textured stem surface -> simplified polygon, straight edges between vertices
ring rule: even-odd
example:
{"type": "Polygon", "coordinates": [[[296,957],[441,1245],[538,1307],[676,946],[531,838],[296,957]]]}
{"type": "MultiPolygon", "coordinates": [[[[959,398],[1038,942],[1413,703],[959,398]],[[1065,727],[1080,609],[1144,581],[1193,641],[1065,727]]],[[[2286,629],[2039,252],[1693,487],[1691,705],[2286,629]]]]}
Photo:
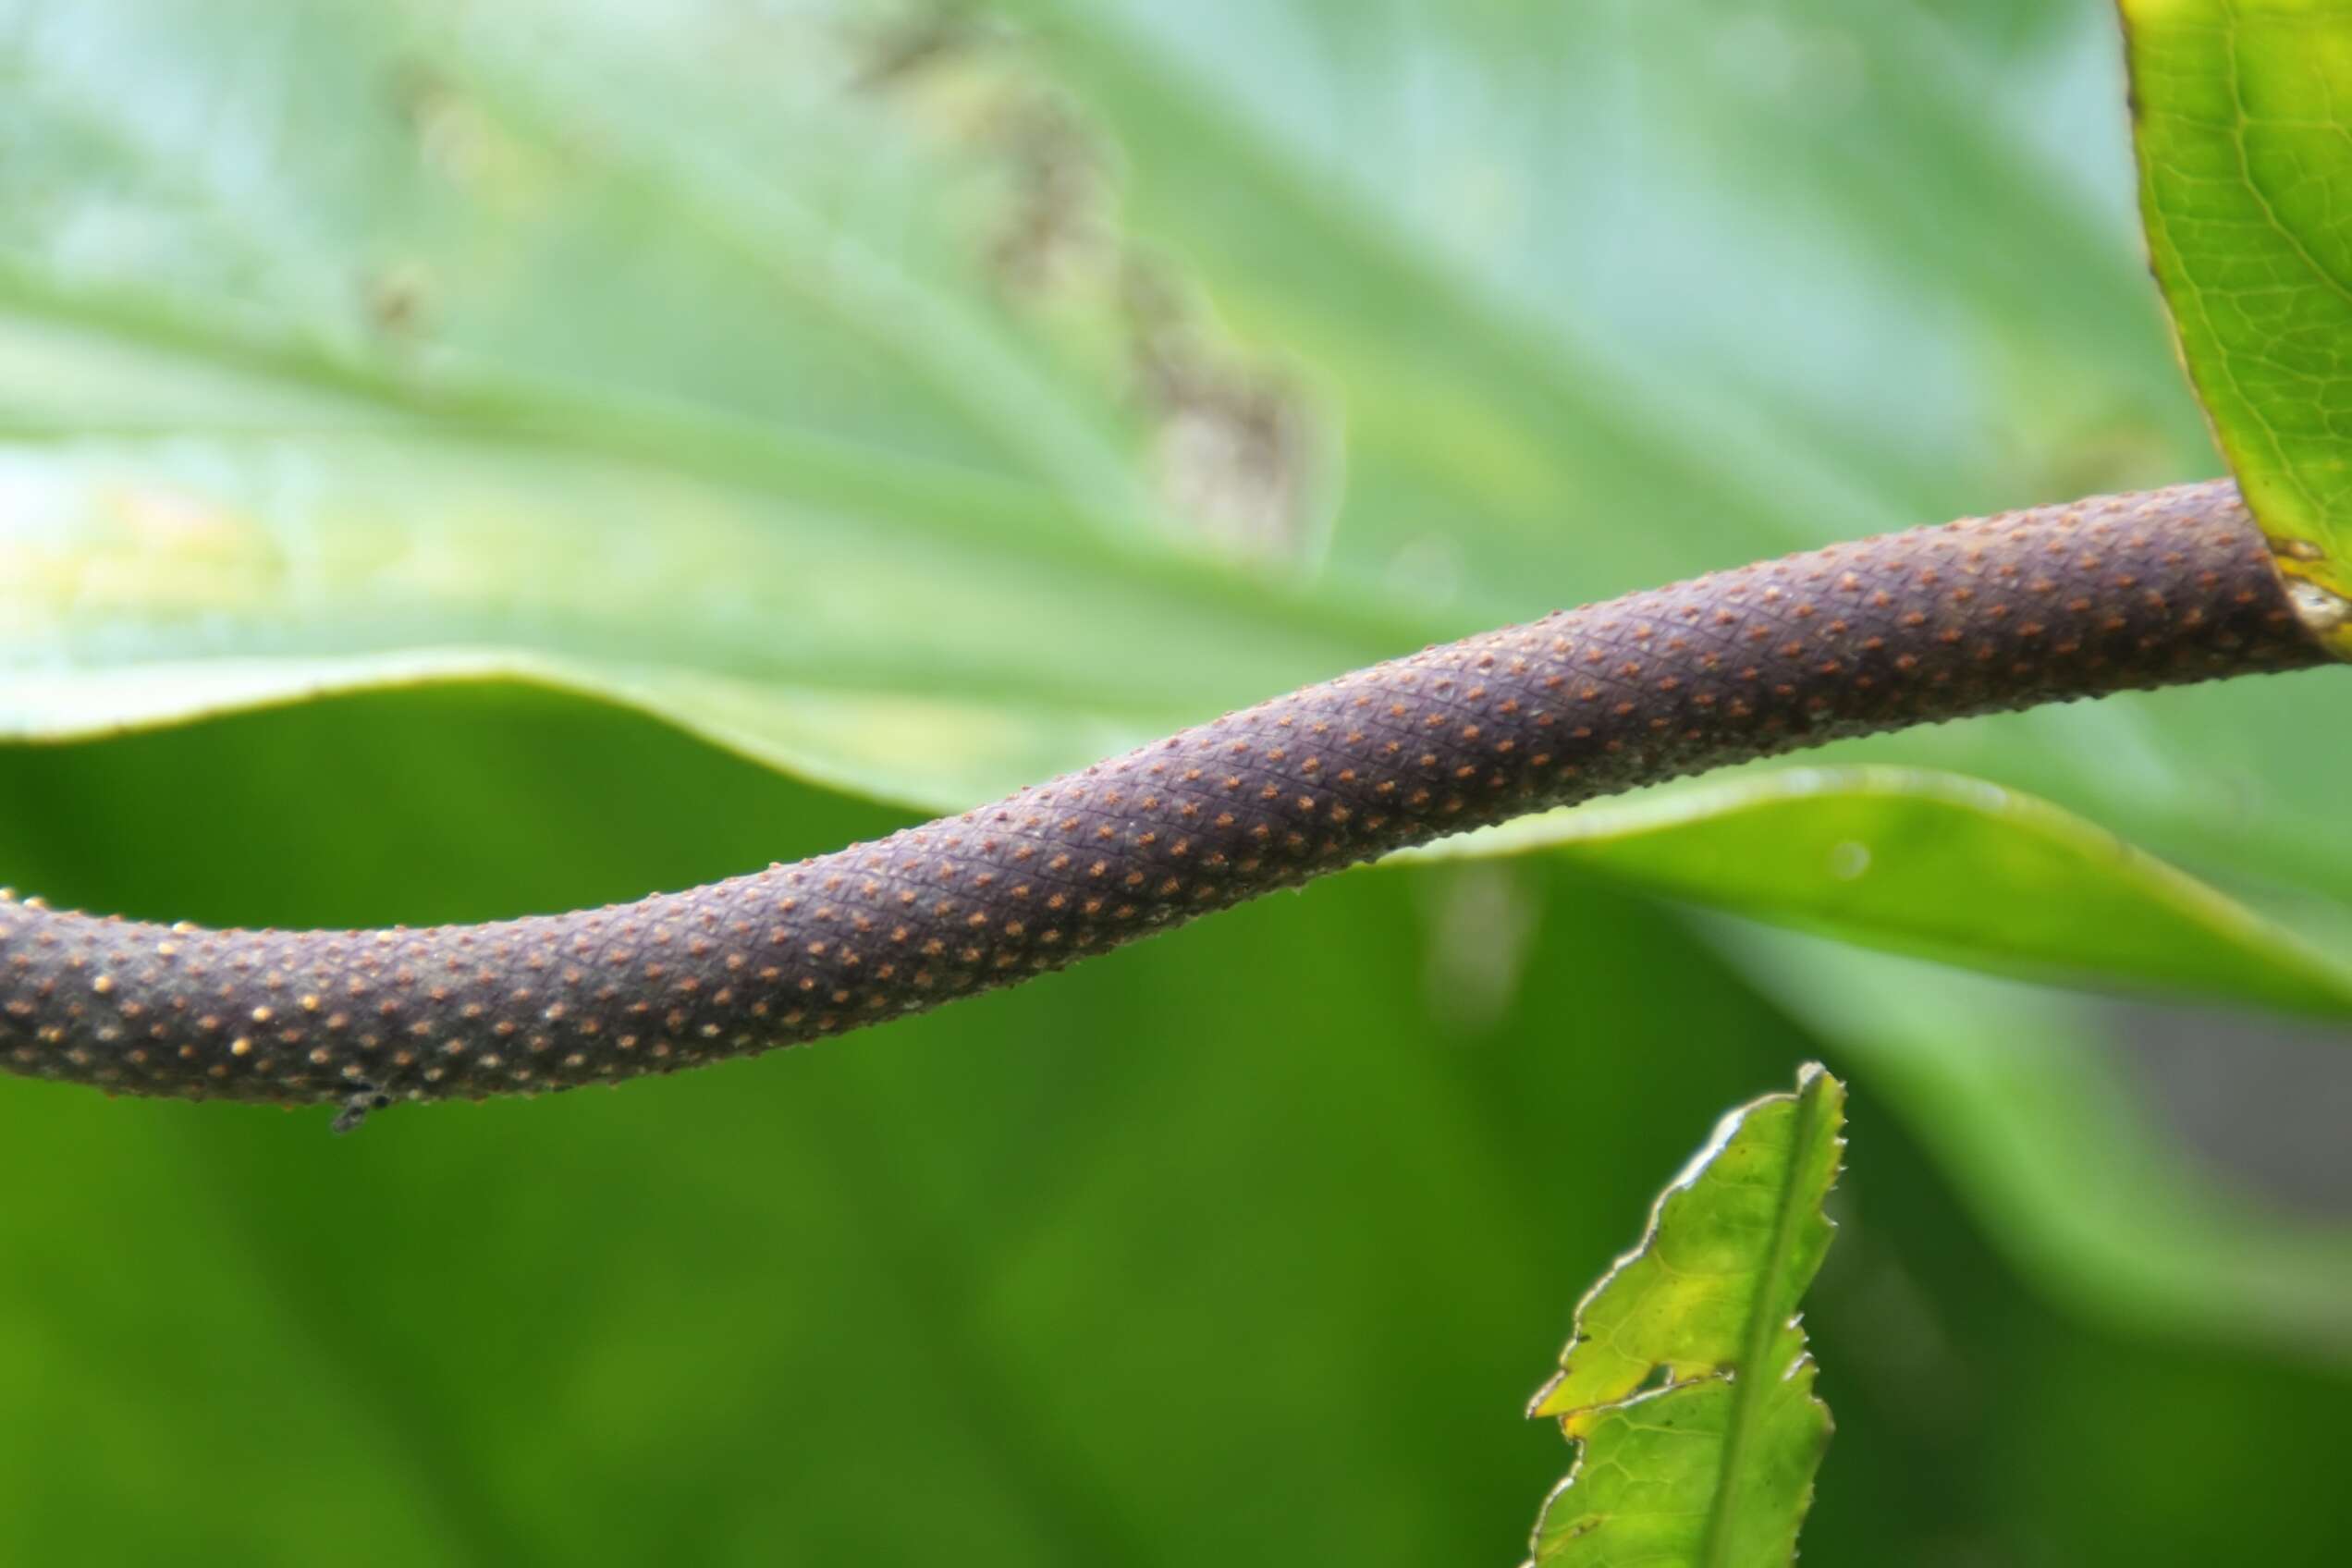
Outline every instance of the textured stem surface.
{"type": "Polygon", "coordinates": [[[963,814],[797,864],[622,906],[478,925],[341,932],[219,931],[52,912],[34,901],[0,905],[0,1066],[128,1093],[343,1105],[347,1121],[389,1100],[535,1092],[677,1069],[829,1035],[1053,970],[1164,927],[1397,849],[1533,811],[1847,736],[2092,695],[2320,664],[2326,655],[2297,617],[2235,487],[2223,482],[2019,512],[1837,545],[1545,618],[1338,677],[963,814]]]}

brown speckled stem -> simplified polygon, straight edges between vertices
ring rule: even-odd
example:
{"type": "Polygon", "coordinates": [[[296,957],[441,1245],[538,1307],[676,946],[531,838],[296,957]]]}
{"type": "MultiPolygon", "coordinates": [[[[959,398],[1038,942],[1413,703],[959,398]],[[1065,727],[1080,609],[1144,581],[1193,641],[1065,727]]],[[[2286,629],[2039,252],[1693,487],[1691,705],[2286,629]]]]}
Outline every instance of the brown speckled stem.
{"type": "Polygon", "coordinates": [[[538,1092],[679,1069],[827,1035],[1047,972],[1181,922],[1397,849],[1533,811],[1839,738],[2109,692],[2315,665],[2326,657],[2297,617],[2234,486],[2220,482],[1998,516],[1822,549],[1545,618],[1338,677],[963,814],[801,863],[626,905],[479,925],[346,932],[212,931],[0,905],[0,1067],[129,1093],[345,1106],[339,1127],[392,1100],[538,1092]]]}

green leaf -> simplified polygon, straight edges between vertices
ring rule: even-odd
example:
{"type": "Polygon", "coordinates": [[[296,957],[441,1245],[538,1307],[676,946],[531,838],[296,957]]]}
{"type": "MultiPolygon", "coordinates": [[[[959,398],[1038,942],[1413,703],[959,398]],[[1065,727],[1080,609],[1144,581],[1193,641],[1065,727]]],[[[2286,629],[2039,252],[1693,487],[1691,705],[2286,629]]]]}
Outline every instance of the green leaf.
{"type": "MultiPolygon", "coordinates": [[[[1011,0],[1133,163],[1132,223],[1196,269],[1221,311],[1256,339],[1299,354],[1346,419],[1349,473],[1328,569],[1358,582],[1410,586],[1465,630],[1798,546],[1962,514],[2214,472],[2212,442],[2172,355],[2132,210],[2113,8],[2091,0],[2037,7],[2036,42],[2023,44],[1985,7],[1868,0],[1777,0],[1727,20],[1719,0],[1605,6],[1403,0],[1368,28],[1353,0],[1011,0]]],[[[2352,838],[2322,738],[2352,713],[2352,685],[2320,676],[2049,711],[1858,744],[1847,754],[1965,772],[2042,795],[2174,858],[2352,897],[2352,838]]]]}
{"type": "Polygon", "coordinates": [[[1530,1414],[1555,1417],[1580,1449],[1575,1467],[1547,1501],[1533,1540],[1537,1564],[1659,1563],[1661,1568],[1774,1568],[1790,1562],[1831,1427],[1829,1410],[1813,1393],[1814,1367],[1795,1312],[1827,1252],[1833,1229],[1822,1209],[1843,1158],[1844,1087],[1818,1065],[1806,1067],[1795,1093],[1766,1096],[1726,1117],[1694,1163],[1659,1197],[1644,1237],[1581,1302],[1561,1370],[1536,1397],[1530,1414]]]}
{"type": "MultiPolygon", "coordinates": [[[[2027,43],[1916,4],[1798,0],[1726,24],[1707,0],[1626,6],[1405,4],[1379,29],[1331,0],[1005,6],[1037,18],[881,87],[853,87],[903,8],[843,3],[748,24],[728,5],[449,7],[434,0],[321,8],[291,26],[268,4],[6,2],[0,6],[8,158],[0,164],[0,465],[10,510],[0,616],[1,733],[47,740],[384,681],[515,674],[599,692],[809,776],[935,810],[954,807],[1302,681],[1442,637],[1795,545],[2198,470],[2211,447],[2172,372],[2113,176],[2108,15],[2085,0],[2027,43]],[[1161,482],[1167,430],[1136,406],[1134,349],[1108,276],[1126,255],[1177,258],[1205,300],[1190,327],[1286,368],[1345,459],[1303,474],[1305,574],[1215,559],[1161,482]],[[1037,170],[1006,133],[1080,93],[1077,237],[1104,236],[1092,283],[1025,298],[993,260],[1037,170]],[[125,556],[170,565],[175,598],[125,556]]],[[[2352,837],[2310,740],[2334,692],[2309,684],[1953,728],[1870,749],[2031,789],[2168,853],[2352,895],[2352,837]]]]}
{"type": "Polygon", "coordinates": [[[430,3],[323,8],[288,26],[272,5],[166,2],[127,8],[0,3],[0,80],[8,88],[0,176],[0,735],[52,741],[337,690],[429,680],[523,678],[598,692],[808,776],[937,809],[965,805],[1200,717],[1429,639],[1431,621],[1238,566],[1169,526],[1119,360],[1086,348],[1102,309],[1046,314],[1010,302],[988,246],[1007,214],[987,128],[1024,101],[982,82],[945,106],[851,89],[865,46],[841,14],[743,26],[729,6],[606,9],[586,27],[523,4],[469,20],[430,3]]]}
{"type": "Polygon", "coordinates": [[[2155,269],[2171,306],[2187,363],[2252,509],[2272,539],[2285,570],[2304,584],[2298,602],[2340,652],[2352,656],[2352,375],[2344,347],[2352,337],[2352,6],[2342,0],[2121,0],[2129,43],[2144,212],[2155,269]]]}
{"type": "MultiPolygon", "coordinates": [[[[1855,994],[1853,1023],[1899,1025],[1874,1057],[1792,1022],[1794,999],[1852,993],[1770,956],[1759,995],[1677,915],[1535,855],[1336,877],[1025,987],[839,1044],[600,1093],[399,1118],[350,1141],[266,1109],[103,1098],[62,1085],[0,1080],[0,1151],[23,1188],[0,1215],[0,1560],[315,1564],[323,1539],[364,1568],[528,1561],[1079,1564],[1512,1563],[1567,1456],[1549,1430],[1511,1421],[1576,1293],[1622,1249],[1712,1116],[1829,1049],[1870,1133],[1866,1179],[1844,1183],[1839,1239],[1806,1305],[1840,1428],[1803,1562],[1929,1562],[1959,1542],[1990,1562],[2324,1562],[2352,1525],[2352,1496],[2314,1481],[2341,1442],[2345,1381],[2276,1341],[2223,1338],[2272,1315],[2216,1270],[2198,1317],[2153,1340],[2145,1267],[2101,1300],[2027,1289],[2013,1266],[2048,1194],[1978,1181],[2045,1151],[2089,1191],[2145,1183],[2140,1164],[2097,1171],[2137,1102],[2102,1078],[2083,1101],[2036,1081],[2034,1044],[2076,1026],[2047,1011],[1991,1013],[1982,1087],[2031,1114],[2014,1133],[1898,1076],[1919,1029],[1855,994]],[[2199,1452],[2113,1440],[2119,1428],[2198,1434],[2199,1452]]],[[[234,923],[430,922],[591,904],[889,831],[906,816],[791,780],[600,702],[501,685],[358,694],[69,745],[0,747],[0,880],[89,906],[234,923]]],[[[2161,1228],[2210,1178],[2150,1189],[2129,1248],[2184,1276],[2211,1265],[2201,1234],[2161,1228]]],[[[1888,989],[1917,998],[1918,1024],[1976,1006],[1972,993],[1927,992],[1917,964],[1888,989]]],[[[2093,1231],[2106,1214],[2074,1195],[2057,1218],[2093,1231]]],[[[2344,1315],[2315,1276],[2302,1306],[2344,1315]]]]}
{"type": "Polygon", "coordinates": [[[1756,772],[1534,817],[1412,852],[1430,858],[1486,857],[1550,850],[1581,868],[1635,888],[1862,944],[1993,973],[2215,998],[2352,1021],[2352,967],[2204,883],[2051,803],[1983,782],[1914,769],[1849,766],[1756,772]]]}
{"type": "Polygon", "coordinates": [[[1280,685],[1377,657],[1395,642],[1378,610],[1355,611],[1195,561],[1031,528],[1052,509],[970,480],[951,485],[841,460],[753,464],[753,472],[714,476],[620,459],[447,434],[315,434],[153,438],[91,437],[0,453],[0,487],[12,508],[0,542],[0,730],[20,739],[62,740],[346,689],[459,679],[538,680],[643,708],[771,764],[910,804],[957,808],[1098,757],[1280,685]]]}

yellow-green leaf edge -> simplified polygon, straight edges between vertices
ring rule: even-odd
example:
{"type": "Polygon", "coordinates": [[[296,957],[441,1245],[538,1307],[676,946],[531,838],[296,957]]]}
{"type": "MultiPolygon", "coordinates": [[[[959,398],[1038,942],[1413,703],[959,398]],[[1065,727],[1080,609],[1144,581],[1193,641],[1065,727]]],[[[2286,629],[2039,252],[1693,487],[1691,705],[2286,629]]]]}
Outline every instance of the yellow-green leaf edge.
{"type": "Polygon", "coordinates": [[[1581,1302],[1560,1370],[1531,1401],[1530,1415],[1557,1418],[1579,1449],[1575,1465],[1547,1499],[1531,1544],[1534,1568],[1590,1568],[1634,1561],[1680,1568],[1774,1568],[1790,1561],[1833,1424],[1813,1390],[1814,1367],[1795,1310],[1828,1251],[1834,1229],[1822,1207],[1842,1167],[1844,1087],[1822,1067],[1802,1067],[1795,1092],[1766,1096],[1724,1116],[1705,1146],[1658,1198],[1640,1243],[1615,1263],[1581,1302]]]}

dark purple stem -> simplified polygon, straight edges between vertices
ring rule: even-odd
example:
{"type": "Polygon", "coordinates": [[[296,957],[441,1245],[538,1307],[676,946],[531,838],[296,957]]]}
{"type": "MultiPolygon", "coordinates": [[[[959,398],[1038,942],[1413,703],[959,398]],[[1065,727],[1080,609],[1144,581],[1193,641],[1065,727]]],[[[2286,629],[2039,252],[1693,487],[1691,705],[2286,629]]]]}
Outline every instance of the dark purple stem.
{"type": "Polygon", "coordinates": [[[0,1067],[127,1093],[346,1106],[342,1124],[390,1100],[538,1092],[657,1072],[817,1038],[1051,971],[1162,928],[1401,848],[1534,811],[1840,738],[2088,696],[2321,664],[2327,655],[2297,617],[2234,485],[2211,484],[2019,512],[1826,548],[1552,616],[1338,677],[963,814],[791,865],[606,909],[468,926],[346,932],[216,931],[52,913],[34,900],[0,906],[0,1067]]]}

